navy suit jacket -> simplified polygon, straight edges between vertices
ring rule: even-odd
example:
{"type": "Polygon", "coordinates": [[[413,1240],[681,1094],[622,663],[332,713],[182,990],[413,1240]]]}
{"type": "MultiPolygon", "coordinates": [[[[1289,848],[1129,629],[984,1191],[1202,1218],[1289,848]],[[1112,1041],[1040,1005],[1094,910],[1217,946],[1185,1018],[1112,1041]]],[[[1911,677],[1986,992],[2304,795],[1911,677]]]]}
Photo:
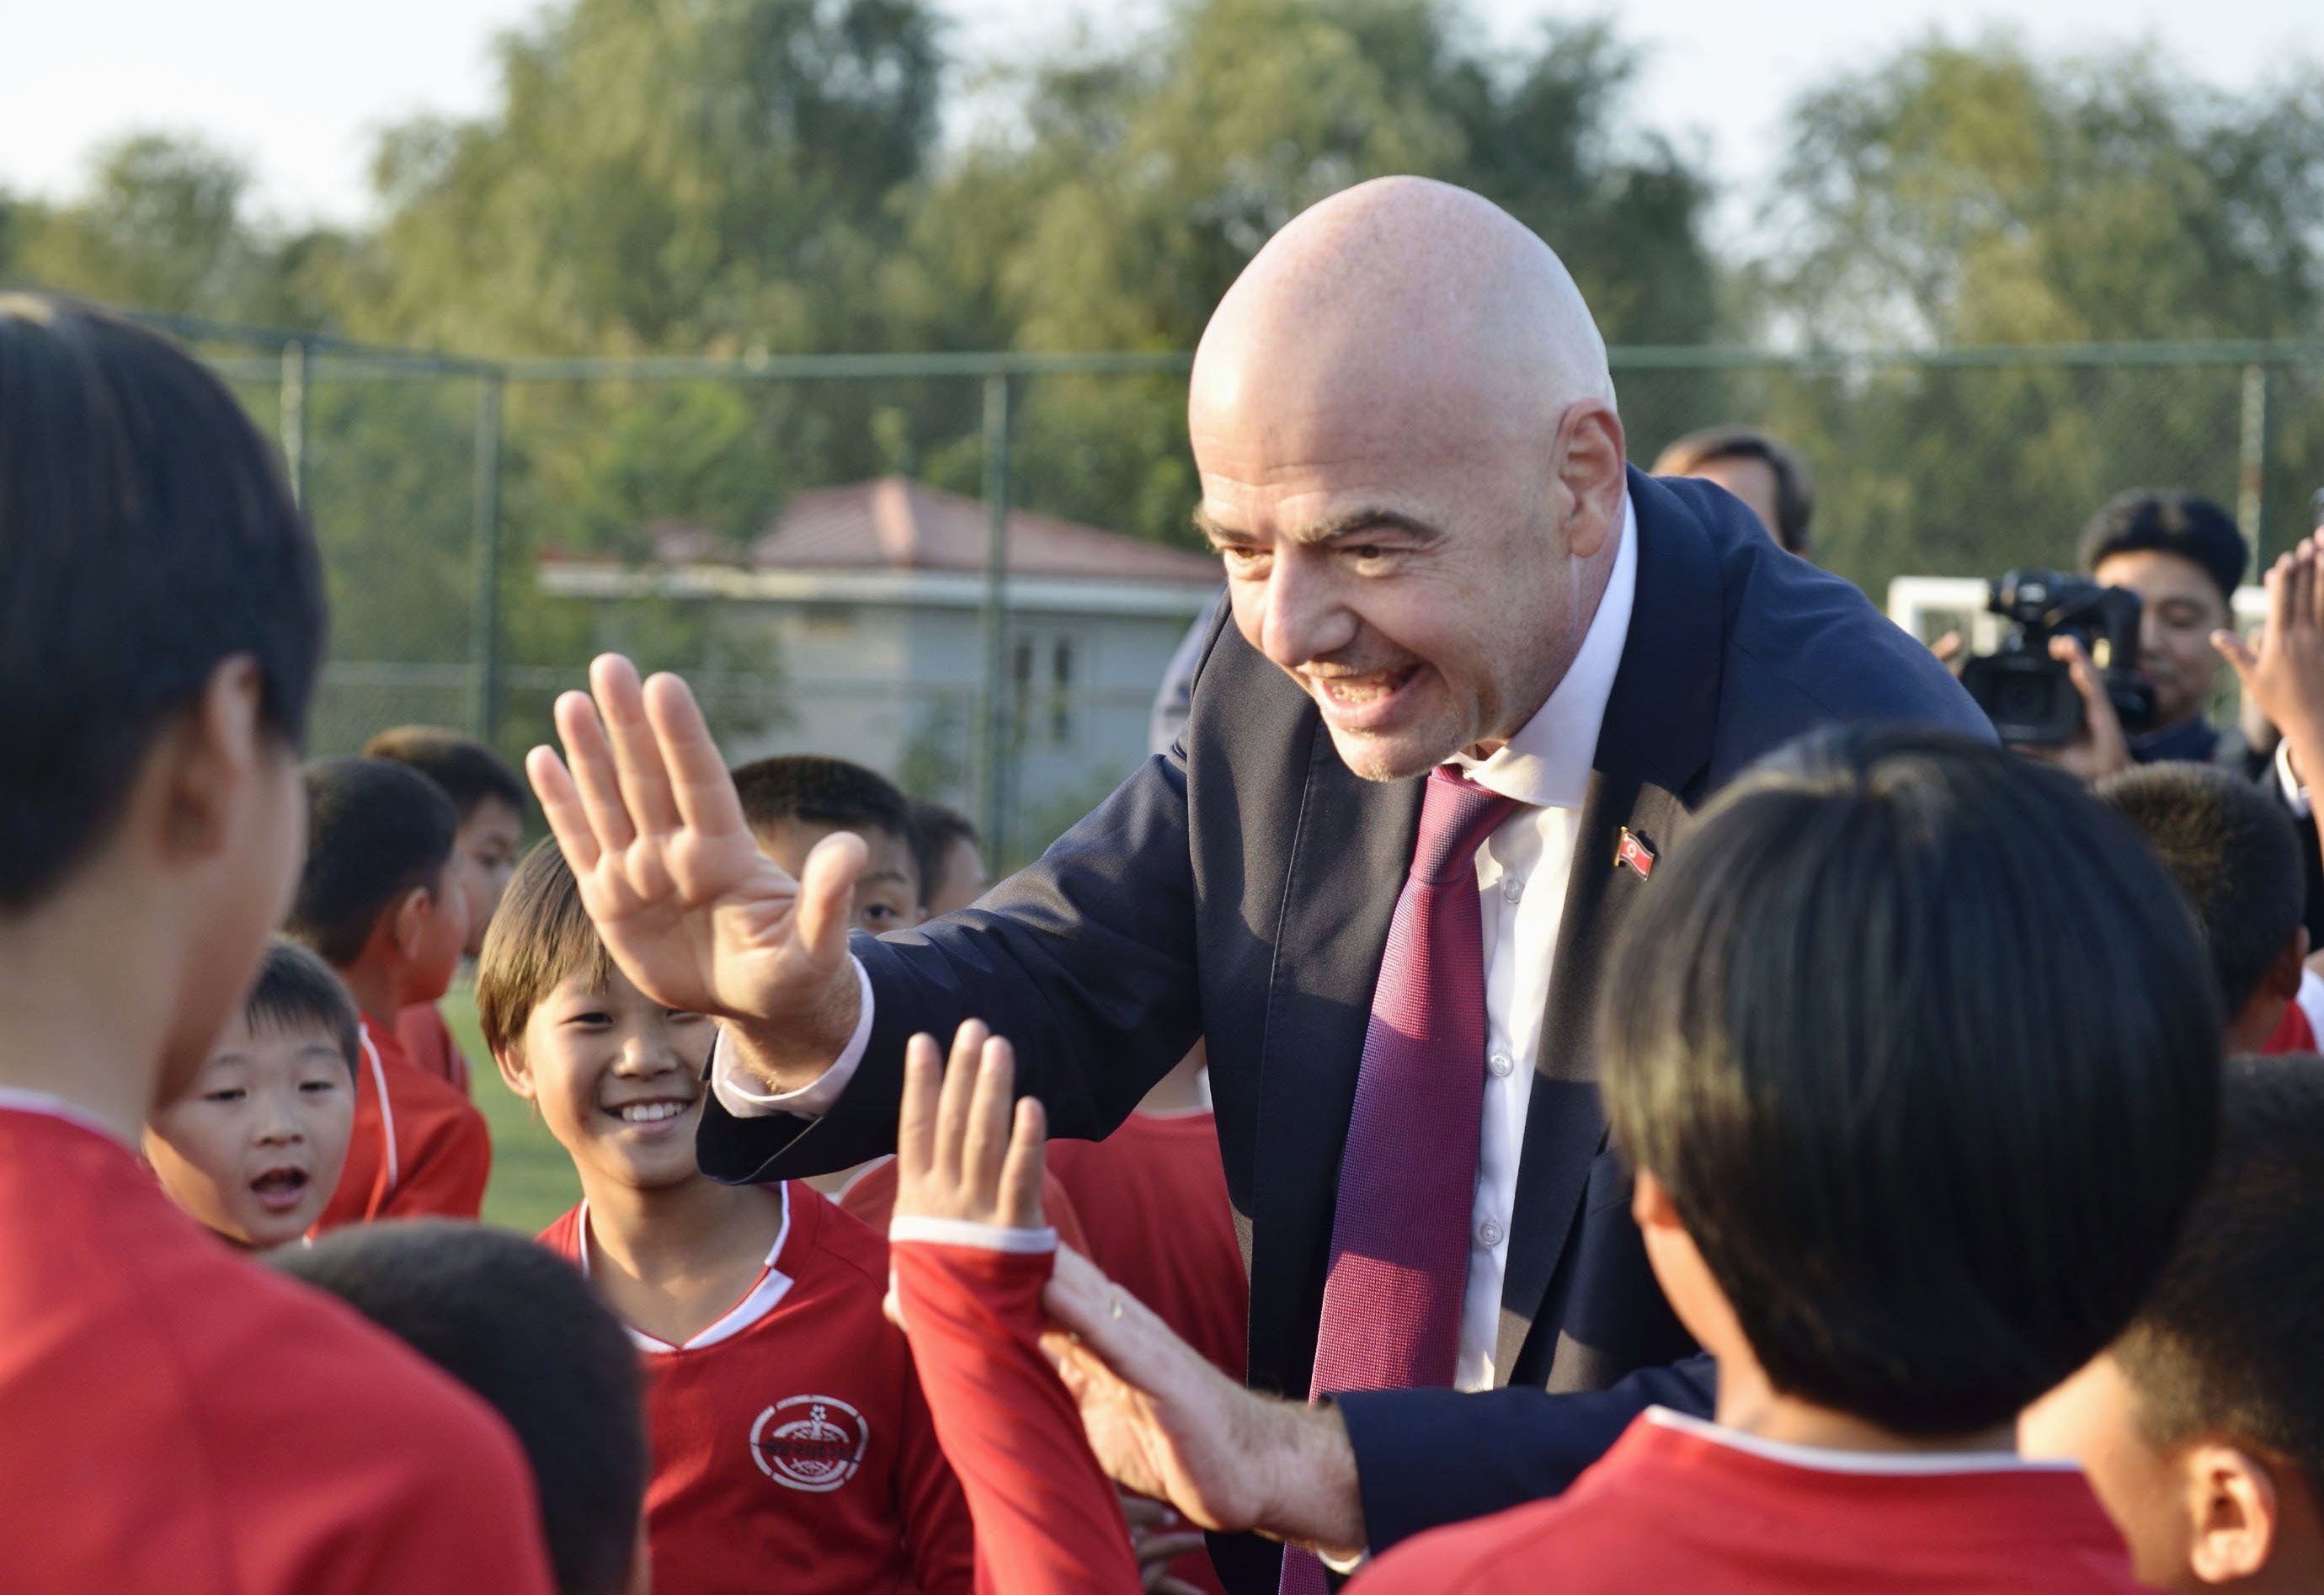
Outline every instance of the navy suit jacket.
{"type": "MultiPolygon", "coordinates": [[[[893,1149],[904,1040],[979,1016],[1018,1046],[1020,1087],[1045,1101],[1054,1134],[1102,1138],[1199,1037],[1206,1037],[1221,1152],[1251,1277],[1248,1379],[1254,1388],[1305,1397],[1314,1352],[1337,1179],[1371,997],[1416,830],[1422,779],[1370,783],[1347,770],[1307,696],[1222,620],[1210,639],[1180,743],[1149,761],[1041,859],[969,908],[910,932],[853,940],[876,996],[872,1039],[861,1070],[826,1118],[736,1120],[708,1105],[699,1141],[703,1166],[721,1179],[762,1181],[827,1171],[893,1149]]],[[[1946,670],[1849,585],[1781,550],[1737,500],[1702,482],[1653,479],[1630,472],[1639,549],[1636,602],[1582,815],[1525,1133],[1496,1361],[1515,1388],[1485,1395],[1413,1390],[1343,1397],[1375,1550],[1427,1527],[1556,1492],[1650,1399],[1707,1411],[1708,1365],[1667,1369],[1696,1351],[1656,1290],[1628,1211],[1629,1179],[1606,1142],[1591,1036],[1600,972],[1615,934],[1649,880],[1614,863],[1622,827],[1665,853],[1681,843],[1703,799],[1754,761],[1800,733],[1833,722],[1926,722],[1990,738],[1986,721],[1946,670]]],[[[1214,1547],[1231,1589],[1272,1591],[1278,1548],[1247,1537],[1214,1547]]]]}

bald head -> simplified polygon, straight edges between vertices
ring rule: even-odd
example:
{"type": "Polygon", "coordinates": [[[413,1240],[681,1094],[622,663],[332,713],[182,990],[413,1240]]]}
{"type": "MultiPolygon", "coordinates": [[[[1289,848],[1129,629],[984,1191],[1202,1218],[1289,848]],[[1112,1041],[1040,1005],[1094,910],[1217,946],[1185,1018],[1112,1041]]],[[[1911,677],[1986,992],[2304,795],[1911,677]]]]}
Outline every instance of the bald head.
{"type": "Polygon", "coordinates": [[[1323,201],[1296,217],[1261,250],[1223,298],[1207,327],[1195,359],[1190,419],[1197,435],[1256,407],[1279,425],[1308,413],[1342,429],[1407,429],[1417,420],[1444,420],[1475,442],[1488,435],[1548,429],[1576,401],[1615,402],[1603,341],[1570,274],[1543,240],[1489,201],[1462,189],[1420,178],[1387,178],[1361,184],[1323,201]]]}
{"type": "Polygon", "coordinates": [[[1314,697],[1342,757],[1360,775],[1389,779],[1419,772],[1465,746],[1488,751],[1526,724],[1563,677],[1587,629],[1618,552],[1623,499],[1623,444],[1603,343],[1570,274],[1540,238],[1483,198],[1441,183],[1401,177],[1362,184],[1310,208],[1268,242],[1222,300],[1201,341],[1190,389],[1190,437],[1204,490],[1198,525],[1224,555],[1238,629],[1314,697]]]}

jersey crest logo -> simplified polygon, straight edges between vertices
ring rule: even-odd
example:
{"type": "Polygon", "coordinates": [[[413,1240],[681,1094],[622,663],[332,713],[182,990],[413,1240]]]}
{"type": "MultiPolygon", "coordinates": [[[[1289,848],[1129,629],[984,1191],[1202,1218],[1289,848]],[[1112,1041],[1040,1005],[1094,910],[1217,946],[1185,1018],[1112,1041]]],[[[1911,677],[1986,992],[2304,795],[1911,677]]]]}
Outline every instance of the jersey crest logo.
{"type": "Polygon", "coordinates": [[[856,1409],[844,1401],[819,1394],[791,1397],[764,1409],[754,1423],[750,1436],[752,1453],[761,1470],[780,1485],[807,1492],[824,1493],[837,1489],[856,1473],[869,1442],[868,1424],[856,1409]]]}

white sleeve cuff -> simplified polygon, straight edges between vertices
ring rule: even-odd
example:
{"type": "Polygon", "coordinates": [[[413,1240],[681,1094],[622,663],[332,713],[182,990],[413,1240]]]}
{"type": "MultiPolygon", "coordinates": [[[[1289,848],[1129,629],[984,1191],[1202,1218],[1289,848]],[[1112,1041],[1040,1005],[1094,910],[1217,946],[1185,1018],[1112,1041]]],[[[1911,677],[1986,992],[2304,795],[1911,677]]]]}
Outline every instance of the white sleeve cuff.
{"type": "Polygon", "coordinates": [[[2308,788],[2300,782],[2292,768],[2290,740],[2286,738],[2279,742],[2273,761],[2276,774],[2287,803],[2296,817],[2305,819],[2311,816],[2312,806],[2308,788]]]}
{"type": "Polygon", "coordinates": [[[759,1089],[743,1074],[726,1044],[726,1034],[723,1026],[714,1044],[710,1067],[712,1092],[721,1105],[735,1118],[754,1118],[781,1114],[816,1119],[831,1111],[853,1078],[867,1049],[873,1022],[873,994],[867,970],[850,955],[859,986],[859,1019],[848,1043],[826,1071],[807,1085],[789,1092],[770,1093],[759,1089]]]}
{"type": "Polygon", "coordinates": [[[890,1219],[889,1236],[891,1242],[922,1242],[973,1248],[1004,1253],[1025,1255],[1053,1252],[1057,1249],[1058,1238],[1055,1228],[1023,1229],[1002,1227],[968,1221],[925,1215],[899,1215],[890,1219]]]}

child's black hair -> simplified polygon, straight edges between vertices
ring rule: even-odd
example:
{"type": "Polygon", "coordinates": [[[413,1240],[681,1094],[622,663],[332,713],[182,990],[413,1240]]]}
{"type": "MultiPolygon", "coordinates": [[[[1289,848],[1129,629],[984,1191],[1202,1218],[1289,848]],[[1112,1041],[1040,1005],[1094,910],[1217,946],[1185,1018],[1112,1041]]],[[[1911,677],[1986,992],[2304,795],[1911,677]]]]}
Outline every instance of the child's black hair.
{"type": "Polygon", "coordinates": [[[279,936],[272,939],[244,1004],[245,1020],[253,1029],[285,1029],[312,1027],[327,1030],[353,1073],[360,1063],[360,1021],[356,1003],[341,980],[318,954],[292,941],[279,936]]]}
{"type": "Polygon", "coordinates": [[[2285,812],[2258,785],[2211,766],[2169,761],[2135,768],[2101,782],[2097,794],[2139,831],[2180,886],[2203,932],[2220,991],[2224,1013],[2230,1022],[2241,1012],[2302,924],[2305,908],[2304,874],[2297,836],[2285,812]]]}
{"type": "Polygon", "coordinates": [[[30,909],[48,896],[110,834],[155,737],[168,719],[197,705],[217,667],[235,656],[254,660],[267,726],[294,751],[302,745],[309,697],[321,656],[325,607],[318,553],[266,444],[221,382],[160,336],[97,309],[48,295],[0,292],[0,911],[30,909]]]}
{"type": "Polygon", "coordinates": [[[408,766],[434,780],[452,799],[460,819],[465,824],[487,799],[498,799],[521,816],[526,807],[527,789],[517,771],[483,742],[449,729],[414,724],[394,727],[374,735],[362,750],[364,757],[387,760],[408,766]]]}
{"type": "Polygon", "coordinates": [[[739,767],[732,772],[746,822],[755,833],[788,820],[835,825],[852,830],[878,829],[910,844],[913,834],[908,800],[891,782],[868,768],[829,756],[802,754],[769,757],[739,767]]]}
{"type": "Polygon", "coordinates": [[[639,1358],[628,1333],[571,1265],[530,1240],[483,1226],[430,1220],[340,1229],[304,1249],[285,1248],[269,1256],[275,1267],[342,1299],[468,1388],[503,1416],[526,1452],[534,1472],[544,1537],[561,1595],[615,1595],[628,1587],[649,1467],[639,1358]]]}
{"type": "Polygon", "coordinates": [[[2211,1178],[2190,1214],[2172,1259],[2115,1353],[2132,1392],[2135,1420],[2148,1443],[2164,1449],[2198,1435],[2217,1434],[2273,1452],[2301,1470],[2310,1489],[2324,1494],[2324,1171],[2317,1154],[2324,1140],[2324,1059],[2310,1054],[2231,1060],[2225,1080],[2221,1146],[2211,1178]]]}
{"type": "Polygon", "coordinates": [[[1602,986],[1601,1079],[1615,1141],[1663,1185],[1775,1389],[1913,1436],[1967,1435],[2002,1423],[2097,1353],[2126,1325],[2159,1270],[2206,1168],[2216,1130],[2221,1036],[2215,985],[2191,915],[2140,838],[2072,778],[1994,747],[1929,730],[1829,733],[1794,745],[1719,798],[1639,894],[1602,986]]]}
{"type": "Polygon", "coordinates": [[[309,815],[308,851],[287,930],[337,968],[355,963],[381,915],[396,899],[415,889],[438,890],[453,850],[458,821],[452,801],[432,780],[401,764],[376,759],[337,759],[316,762],[304,772],[309,815]]]}

